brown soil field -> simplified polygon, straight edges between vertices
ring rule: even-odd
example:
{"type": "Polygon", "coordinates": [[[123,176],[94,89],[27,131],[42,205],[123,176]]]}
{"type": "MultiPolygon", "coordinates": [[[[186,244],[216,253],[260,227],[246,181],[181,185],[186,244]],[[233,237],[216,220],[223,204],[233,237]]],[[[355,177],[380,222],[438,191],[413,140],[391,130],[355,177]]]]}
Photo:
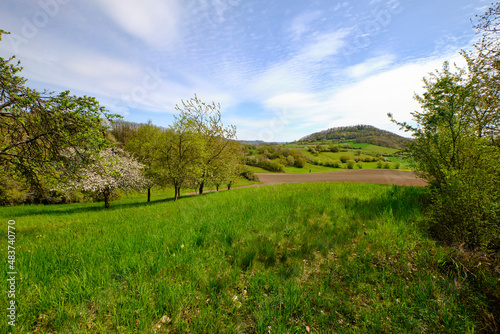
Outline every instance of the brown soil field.
{"type": "Polygon", "coordinates": [[[380,170],[352,170],[335,172],[321,173],[297,174],[273,173],[256,173],[263,185],[267,185],[287,183],[329,182],[347,182],[364,183],[387,184],[392,184],[400,186],[426,186],[427,182],[423,179],[417,177],[413,172],[407,171],[385,170],[380,170]]]}
{"type": "MultiPolygon", "coordinates": [[[[409,171],[381,170],[352,170],[335,172],[321,173],[297,174],[273,173],[256,173],[261,183],[240,187],[231,188],[234,189],[289,183],[300,183],[323,182],[342,182],[365,183],[383,184],[403,186],[426,186],[427,182],[423,179],[417,177],[415,173],[409,171]]],[[[197,195],[196,191],[185,195],[197,195]]],[[[207,190],[204,192],[211,192],[216,190],[207,190]]],[[[226,190],[226,188],[222,188],[219,190],[226,190]]]]}

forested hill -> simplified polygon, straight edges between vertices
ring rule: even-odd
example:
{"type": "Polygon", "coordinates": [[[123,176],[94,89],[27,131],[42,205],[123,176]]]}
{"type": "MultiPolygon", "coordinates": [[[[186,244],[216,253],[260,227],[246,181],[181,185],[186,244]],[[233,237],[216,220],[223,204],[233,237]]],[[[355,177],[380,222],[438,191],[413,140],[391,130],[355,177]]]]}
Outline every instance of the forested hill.
{"type": "Polygon", "coordinates": [[[327,141],[345,142],[350,141],[358,143],[367,143],[380,146],[399,149],[404,148],[407,143],[411,140],[409,139],[398,135],[369,125],[359,125],[355,126],[341,127],[332,128],[323,131],[317,132],[302,138],[299,142],[309,142],[313,143],[327,141]]]}

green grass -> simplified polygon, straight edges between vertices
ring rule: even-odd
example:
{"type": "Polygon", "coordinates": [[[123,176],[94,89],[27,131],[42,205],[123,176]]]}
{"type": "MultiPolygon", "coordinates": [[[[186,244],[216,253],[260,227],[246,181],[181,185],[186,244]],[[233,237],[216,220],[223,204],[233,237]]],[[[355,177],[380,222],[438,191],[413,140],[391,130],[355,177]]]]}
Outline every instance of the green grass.
{"type": "MultiPolygon", "coordinates": [[[[111,209],[104,211],[102,203],[45,206],[39,205],[1,208],[3,264],[6,269],[7,219],[16,220],[17,320],[16,333],[154,333],[180,332],[204,333],[307,333],[337,332],[342,333],[472,333],[480,329],[478,322],[485,306],[485,296],[469,287],[467,281],[459,280],[443,267],[449,250],[439,246],[424,234],[419,224],[423,218],[419,203],[426,189],[362,184],[328,183],[291,185],[242,189],[181,198],[176,202],[158,197],[162,192],[153,192],[153,202],[144,204],[144,195],[137,194],[111,203],[111,209]]],[[[7,306],[7,294],[2,292],[0,307],[5,310],[7,306]]],[[[0,329],[3,334],[9,331],[4,316],[0,329]]],[[[8,274],[3,270],[0,278],[5,282],[8,274]]]]}
{"type": "Polygon", "coordinates": [[[314,165],[307,163],[306,164],[303,168],[302,168],[286,166],[285,168],[285,172],[287,173],[300,174],[305,174],[310,172],[315,173],[333,172],[337,171],[341,171],[342,169],[326,167],[324,166],[314,165]]]}
{"type": "Polygon", "coordinates": [[[383,155],[392,155],[400,151],[401,150],[381,146],[365,143],[348,142],[344,144],[348,144],[351,148],[358,148],[371,153],[377,153],[383,155]]]}
{"type": "MultiPolygon", "coordinates": [[[[323,163],[328,162],[340,161],[341,156],[348,156],[349,160],[353,160],[357,157],[361,158],[372,157],[372,156],[365,154],[361,154],[357,155],[355,151],[351,150],[347,152],[339,152],[335,153],[331,152],[321,152],[315,155],[307,151],[302,151],[302,153],[305,157],[309,157],[313,159],[316,159],[323,163]]],[[[400,170],[408,170],[407,162],[402,158],[390,156],[386,158],[392,162],[400,162],[400,170]]],[[[377,162],[362,162],[363,169],[377,169],[377,162]]],[[[390,163],[390,169],[394,169],[396,164],[390,163]]],[[[332,168],[328,168],[331,171],[338,171],[339,169],[332,168]]],[[[356,166],[353,168],[358,169],[358,167],[356,166]]],[[[322,167],[321,165],[316,167],[322,167]]]]}

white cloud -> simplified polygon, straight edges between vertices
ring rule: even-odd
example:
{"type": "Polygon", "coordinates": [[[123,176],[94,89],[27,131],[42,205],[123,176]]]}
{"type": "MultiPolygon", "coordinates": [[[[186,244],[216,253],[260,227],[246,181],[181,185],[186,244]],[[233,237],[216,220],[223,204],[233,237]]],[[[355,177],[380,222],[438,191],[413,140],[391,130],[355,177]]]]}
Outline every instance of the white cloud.
{"type": "Polygon", "coordinates": [[[338,54],[345,45],[346,43],[344,39],[347,35],[347,31],[343,30],[319,35],[315,37],[315,40],[304,48],[299,55],[298,58],[305,60],[312,61],[320,61],[325,58],[338,54]]]}
{"type": "Polygon", "coordinates": [[[287,93],[273,96],[267,99],[263,105],[270,110],[282,110],[293,124],[297,125],[296,129],[287,128],[275,136],[283,140],[296,140],[311,132],[311,127],[316,131],[324,130],[331,127],[367,124],[408,136],[389,120],[386,113],[392,113],[397,120],[411,122],[411,112],[418,109],[419,105],[413,98],[415,93],[421,94],[423,89],[422,78],[437,69],[441,69],[442,63],[446,61],[462,63],[461,58],[455,54],[437,58],[432,58],[401,65],[392,69],[370,76],[347,87],[336,90],[326,91],[319,93],[307,93],[301,92],[287,93]]]}
{"type": "Polygon", "coordinates": [[[385,69],[392,64],[396,60],[394,55],[385,55],[369,59],[362,63],[347,68],[345,72],[351,77],[356,78],[364,77],[372,74],[375,72],[385,69]]]}
{"type": "Polygon", "coordinates": [[[177,39],[177,26],[180,15],[180,9],[177,0],[143,0],[139,1],[133,0],[93,0],[108,16],[126,32],[141,39],[148,44],[154,46],[163,46],[168,45],[177,39]]]}

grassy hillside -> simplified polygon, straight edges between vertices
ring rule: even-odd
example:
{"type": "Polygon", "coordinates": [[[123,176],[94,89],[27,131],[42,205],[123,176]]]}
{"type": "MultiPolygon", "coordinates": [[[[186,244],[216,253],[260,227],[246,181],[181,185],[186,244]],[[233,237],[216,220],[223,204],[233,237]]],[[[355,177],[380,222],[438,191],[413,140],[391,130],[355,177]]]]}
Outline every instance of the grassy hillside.
{"type": "Polygon", "coordinates": [[[309,135],[299,140],[300,144],[309,143],[313,143],[315,144],[319,142],[332,143],[342,143],[352,141],[356,143],[364,143],[397,149],[402,149],[409,141],[409,139],[384,130],[381,130],[372,126],[366,125],[359,125],[355,126],[332,128],[309,135]]]}
{"type": "MultiPolygon", "coordinates": [[[[15,332],[139,333],[278,333],[359,332],[366,333],[435,332],[472,333],[482,328],[485,317],[485,297],[481,290],[472,290],[470,285],[450,263],[448,249],[438,246],[421,232],[420,223],[422,219],[419,202],[426,189],[357,184],[301,184],[235,190],[182,198],[177,202],[154,198],[152,203],[146,204],[142,195],[114,202],[110,210],[103,210],[101,203],[48,206],[27,206],[0,208],[0,215],[3,221],[2,244],[7,245],[6,220],[16,220],[16,250],[18,323],[15,332]]],[[[3,292],[0,307],[6,310],[8,297],[3,292]]],[[[3,270],[0,278],[5,282],[7,273],[3,270]]],[[[8,330],[3,319],[2,334],[8,330]]]]}

